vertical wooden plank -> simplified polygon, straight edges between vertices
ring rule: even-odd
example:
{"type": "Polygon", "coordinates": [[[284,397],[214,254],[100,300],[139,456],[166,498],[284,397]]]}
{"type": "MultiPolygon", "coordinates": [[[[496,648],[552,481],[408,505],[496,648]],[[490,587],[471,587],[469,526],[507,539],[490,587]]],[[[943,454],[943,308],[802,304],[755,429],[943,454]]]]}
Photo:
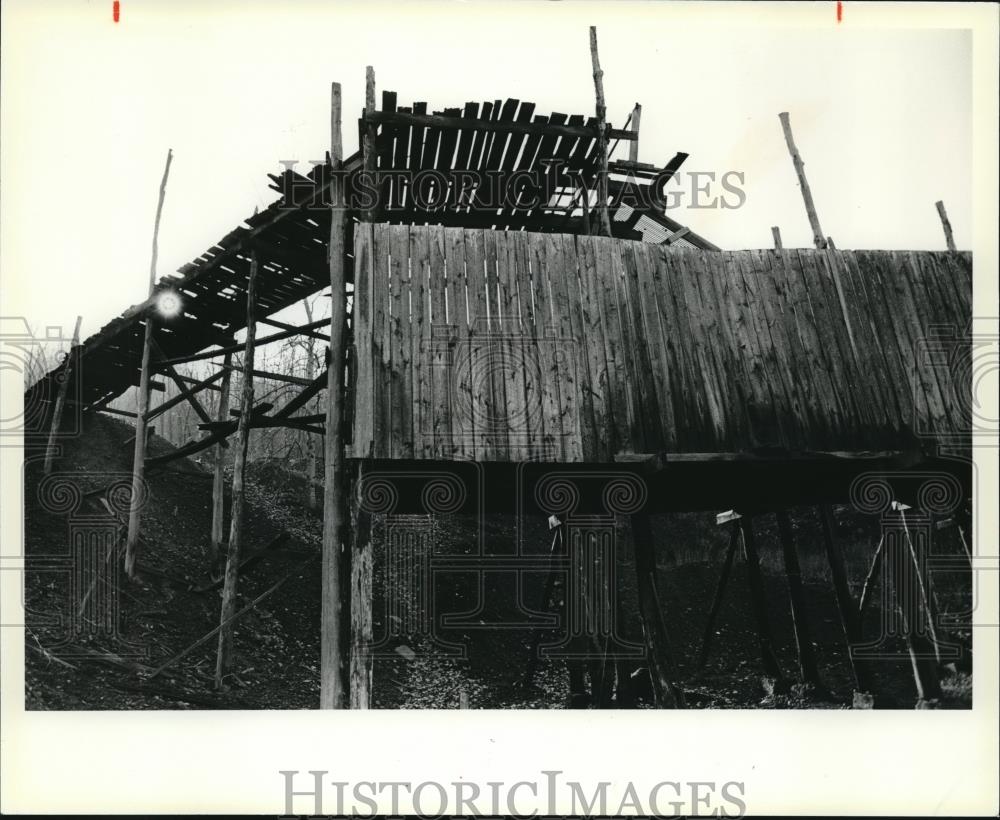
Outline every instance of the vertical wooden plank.
{"type": "Polygon", "coordinates": [[[387,231],[390,245],[391,328],[390,353],[391,381],[391,402],[390,459],[412,458],[412,418],[410,353],[409,252],[408,225],[391,225],[387,231]]]}
{"type": "Polygon", "coordinates": [[[373,360],[373,312],[375,267],[373,229],[371,223],[357,223],[354,232],[354,296],[352,326],[356,358],[355,405],[353,417],[352,453],[354,457],[366,458],[373,456],[374,414],[376,410],[375,397],[375,366],[373,360]]]}
{"type": "Polygon", "coordinates": [[[391,451],[392,407],[391,303],[390,250],[387,224],[379,223],[372,226],[373,257],[372,306],[372,355],[374,382],[373,389],[374,410],[373,417],[373,455],[377,458],[388,458],[391,451]]]}
{"type": "Polygon", "coordinates": [[[538,340],[543,421],[540,455],[542,461],[560,461],[562,456],[563,434],[558,375],[558,344],[551,303],[549,284],[549,273],[546,257],[546,240],[543,234],[527,234],[530,256],[532,297],[534,308],[535,333],[538,340]]]}
{"type": "Polygon", "coordinates": [[[484,252],[484,230],[467,230],[465,234],[465,260],[469,315],[469,360],[470,384],[472,391],[472,412],[475,428],[475,458],[479,461],[490,461],[496,451],[495,431],[493,427],[495,421],[492,391],[492,369],[489,345],[489,324],[484,252]]]}
{"type": "Polygon", "coordinates": [[[601,462],[613,461],[614,450],[612,446],[614,429],[613,413],[609,383],[609,368],[606,356],[606,346],[599,289],[597,282],[597,263],[593,242],[590,237],[579,235],[575,237],[580,268],[582,344],[586,352],[594,429],[594,454],[591,459],[601,462]]]}
{"type": "Polygon", "coordinates": [[[565,254],[562,234],[545,234],[546,271],[552,303],[552,313],[558,341],[556,350],[555,373],[559,388],[561,424],[563,433],[562,448],[562,461],[575,462],[582,460],[580,402],[577,360],[577,341],[573,334],[570,318],[570,307],[567,280],[570,276],[576,277],[575,270],[570,270],[571,263],[565,254]]]}
{"type": "Polygon", "coordinates": [[[650,253],[648,243],[636,242],[631,244],[635,263],[637,296],[642,314],[643,337],[649,353],[652,380],[664,450],[677,450],[677,424],[674,413],[674,400],[672,384],[674,365],[658,307],[653,272],[656,260],[650,253]]]}
{"type": "Polygon", "coordinates": [[[513,253],[511,273],[519,301],[523,339],[523,367],[525,454],[526,461],[541,461],[541,450],[544,434],[544,418],[542,392],[542,370],[540,346],[535,323],[532,285],[529,235],[524,232],[513,232],[511,236],[513,253]]]}
{"type": "MultiPolygon", "coordinates": [[[[78,315],[76,321],[71,344],[63,364],[60,382],[50,421],[50,429],[46,445],[43,469],[44,475],[50,475],[55,455],[56,440],[62,423],[62,416],[73,371],[74,359],[78,359],[80,353],[77,349],[79,341],[79,334],[82,317],[78,315]]],[[[146,424],[146,418],[138,417],[137,424],[146,424]]]]}
{"type": "Polygon", "coordinates": [[[502,320],[499,342],[504,363],[503,374],[508,440],[509,460],[519,462],[529,460],[527,406],[525,402],[525,371],[531,358],[530,337],[525,336],[521,319],[522,313],[518,289],[518,231],[494,234],[497,241],[497,272],[499,291],[499,307],[502,320]]]}
{"type": "Polygon", "coordinates": [[[489,317],[489,325],[486,336],[489,366],[489,379],[493,424],[492,434],[494,446],[494,460],[513,461],[509,449],[509,408],[507,403],[505,370],[507,366],[503,341],[503,317],[499,299],[499,286],[498,273],[499,257],[503,250],[503,243],[506,233],[501,231],[485,231],[483,237],[484,265],[484,289],[489,317]]]}
{"type": "MultiPolygon", "coordinates": [[[[221,560],[224,531],[224,457],[225,451],[221,442],[215,446],[215,462],[213,470],[212,513],[210,558],[213,566],[221,560]]],[[[216,417],[219,422],[229,421],[229,406],[232,370],[230,369],[232,354],[227,351],[223,360],[224,374],[222,378],[216,417]]]]}
{"type": "Polygon", "coordinates": [[[430,433],[432,424],[430,376],[431,330],[429,317],[430,307],[428,287],[430,248],[430,226],[412,226],[409,231],[410,279],[411,340],[412,428],[413,441],[412,457],[428,459],[433,457],[433,439],[430,433]]]}
{"type": "Polygon", "coordinates": [[[470,343],[467,298],[467,279],[465,267],[465,232],[459,228],[446,228],[445,235],[448,322],[454,327],[455,341],[450,345],[452,360],[449,385],[451,393],[453,411],[451,417],[453,450],[456,458],[475,459],[475,434],[472,410],[472,386],[468,363],[470,352],[470,343]]]}
{"type": "Polygon", "coordinates": [[[618,305],[618,291],[616,279],[619,275],[618,259],[613,252],[614,240],[594,237],[593,242],[597,260],[596,277],[599,293],[606,346],[606,353],[614,428],[612,454],[635,452],[632,434],[635,411],[629,383],[629,372],[626,361],[623,329],[620,320],[618,305]]]}
{"type": "Polygon", "coordinates": [[[791,521],[786,511],[780,509],[776,514],[783,555],[783,561],[788,589],[801,678],[806,683],[811,684],[817,689],[823,689],[819,674],[816,655],[812,639],[812,632],[809,624],[806,594],[803,586],[798,555],[792,532],[791,521]]]}
{"type": "Polygon", "coordinates": [[[642,436],[638,447],[638,452],[657,453],[662,451],[664,439],[652,370],[649,333],[645,325],[642,308],[637,265],[634,247],[639,243],[621,240],[617,240],[622,262],[622,274],[623,318],[627,327],[630,346],[630,359],[633,365],[634,390],[637,395],[638,420],[642,436]]]}
{"type": "Polygon", "coordinates": [[[428,365],[430,369],[431,413],[430,433],[431,437],[431,451],[434,459],[451,459],[454,455],[451,426],[453,413],[451,379],[455,332],[448,320],[446,303],[448,282],[445,249],[445,229],[439,225],[429,227],[430,235],[429,280],[431,320],[430,341],[430,358],[428,365]]]}
{"type": "Polygon", "coordinates": [[[372,655],[373,631],[372,609],[373,593],[373,549],[371,535],[371,516],[361,503],[361,490],[365,472],[361,462],[354,478],[352,490],[350,494],[351,568],[351,642],[349,683],[350,709],[371,709],[373,659],[372,655]]]}

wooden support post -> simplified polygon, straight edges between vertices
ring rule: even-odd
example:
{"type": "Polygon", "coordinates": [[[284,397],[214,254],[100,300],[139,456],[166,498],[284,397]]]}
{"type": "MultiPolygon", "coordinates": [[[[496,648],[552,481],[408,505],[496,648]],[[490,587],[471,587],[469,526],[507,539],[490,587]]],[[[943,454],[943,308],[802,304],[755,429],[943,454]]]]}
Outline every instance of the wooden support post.
{"type": "Polygon", "coordinates": [[[601,165],[598,175],[598,205],[603,233],[610,237],[612,233],[608,208],[608,151],[606,127],[606,108],[603,84],[603,72],[600,66],[598,54],[597,31],[595,26],[590,26],[590,46],[596,98],[596,114],[598,133],[598,154],[601,165]]]}
{"type": "MultiPolygon", "coordinates": [[[[341,599],[344,525],[343,434],[341,423],[343,413],[344,329],[346,325],[345,255],[346,211],[344,205],[343,179],[335,173],[331,183],[331,228],[329,244],[329,259],[331,294],[330,341],[330,363],[328,369],[327,400],[324,446],[325,459],[324,510],[322,541],[321,613],[320,644],[321,668],[320,709],[345,708],[348,704],[346,652],[342,636],[342,603],[341,599]]],[[[331,92],[331,162],[333,171],[339,170],[343,160],[341,121],[341,85],[333,82],[331,92]]]]}
{"type": "Polygon", "coordinates": [[[233,628],[230,622],[236,610],[236,593],[243,542],[244,477],[248,450],[254,397],[252,372],[254,356],[257,263],[256,252],[251,252],[250,272],[247,287],[247,331],[245,363],[249,372],[244,374],[241,398],[241,410],[237,431],[237,447],[233,466],[232,505],[221,614],[221,624],[227,625],[220,630],[215,678],[215,688],[222,688],[226,676],[230,673],[232,658],[233,628]]]}
{"type": "Polygon", "coordinates": [[[860,613],[851,593],[843,554],[834,535],[833,516],[830,505],[824,504],[819,507],[824,543],[838,605],[838,609],[848,648],[848,655],[857,689],[863,692],[871,692],[872,679],[864,659],[856,658],[854,649],[861,641],[862,635],[860,613]]]}
{"type": "Polygon", "coordinates": [[[943,201],[937,201],[935,205],[941,221],[946,241],[947,249],[953,252],[957,250],[954,240],[952,231],[952,227],[948,218],[943,201]]]}
{"type": "Polygon", "coordinates": [[[771,229],[773,237],[774,244],[775,250],[782,250],[783,246],[779,227],[774,225],[771,229]]]}
{"type": "Polygon", "coordinates": [[[355,475],[350,500],[351,552],[351,607],[350,686],[350,707],[356,709],[371,709],[373,661],[371,654],[371,647],[373,640],[373,547],[371,535],[371,516],[361,503],[361,492],[364,475],[363,462],[359,462],[355,475]]]}
{"type": "Polygon", "coordinates": [[[793,627],[796,641],[800,675],[803,682],[811,685],[818,690],[824,689],[819,674],[817,661],[809,624],[806,597],[802,581],[799,560],[792,533],[791,521],[786,511],[780,509],[776,514],[782,548],[785,573],[788,585],[793,627]]]}
{"type": "MultiPolygon", "coordinates": [[[[377,125],[374,121],[365,121],[362,144],[363,158],[363,170],[372,188],[378,192],[377,196],[381,196],[381,187],[375,184],[377,154],[375,148],[377,125]]],[[[375,110],[375,80],[373,66],[366,66],[366,85],[365,114],[372,114],[375,110]]],[[[376,200],[371,208],[367,209],[365,214],[367,221],[374,222],[382,211],[383,202],[376,200]]]]}
{"type": "Polygon", "coordinates": [[[791,129],[788,112],[783,112],[778,115],[782,126],[786,143],[791,155],[793,163],[799,182],[808,218],[813,232],[814,244],[817,249],[822,249],[826,247],[826,240],[820,225],[807,179],[805,175],[804,165],[794,141],[791,129]]]}
{"type": "Polygon", "coordinates": [[[634,108],[631,116],[630,127],[632,131],[636,134],[636,139],[629,143],[629,162],[638,162],[638,151],[639,143],[638,138],[639,136],[642,106],[637,102],[634,108]]]}
{"type": "Polygon", "coordinates": [[[658,706],[670,708],[684,708],[684,693],[674,684],[675,669],[670,650],[667,631],[656,583],[656,563],[649,515],[640,513],[631,516],[640,613],[648,655],[648,663],[655,699],[658,706]]]}
{"type": "MultiPolygon", "coordinates": [[[[211,541],[209,558],[213,567],[220,561],[222,553],[224,522],[224,440],[219,442],[215,449],[215,461],[213,475],[211,541]]],[[[219,422],[228,421],[231,380],[231,370],[223,370],[221,389],[216,417],[219,422]]],[[[232,353],[227,353],[224,360],[226,365],[230,364],[232,353]]]]}
{"type": "Polygon", "coordinates": [[[763,667],[766,675],[773,678],[778,682],[783,682],[784,679],[773,648],[773,640],[767,610],[767,600],[754,535],[751,516],[744,516],[740,521],[741,530],[746,558],[747,579],[757,627],[760,651],[763,667]]]}
{"type": "Polygon", "coordinates": [[[719,579],[711,606],[702,640],[702,646],[696,674],[700,677],[703,673],[707,662],[711,641],[714,635],[714,627],[721,605],[737,549],[740,533],[737,516],[730,524],[730,538],[724,564],[719,579]]]}
{"type": "MultiPolygon", "coordinates": [[[[143,492],[146,436],[146,416],[148,412],[150,373],[150,349],[153,336],[153,319],[151,312],[145,316],[139,390],[136,412],[137,418],[134,448],[130,508],[124,567],[129,578],[134,578],[141,519],[141,499],[145,496],[143,492]]],[[[153,234],[150,272],[148,292],[151,298],[155,287],[158,248],[158,234],[169,171],[172,159],[172,151],[168,150],[160,187],[153,234]]]]}
{"type": "Polygon", "coordinates": [[[77,348],[82,317],[78,315],[76,321],[71,345],[63,365],[59,387],[50,422],[50,429],[45,453],[44,466],[44,475],[50,475],[55,455],[56,442],[61,424],[63,411],[66,403],[69,384],[72,375],[73,359],[78,356],[77,348]]]}

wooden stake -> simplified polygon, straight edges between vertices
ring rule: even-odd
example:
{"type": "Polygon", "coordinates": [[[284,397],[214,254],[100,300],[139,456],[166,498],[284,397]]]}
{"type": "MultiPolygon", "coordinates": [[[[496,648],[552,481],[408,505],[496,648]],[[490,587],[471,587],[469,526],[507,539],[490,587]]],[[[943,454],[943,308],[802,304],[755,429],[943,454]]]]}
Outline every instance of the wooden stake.
{"type": "Polygon", "coordinates": [[[865,692],[871,692],[871,678],[865,665],[861,660],[855,658],[854,647],[861,642],[861,623],[859,611],[851,593],[843,554],[834,536],[833,515],[829,505],[823,504],[819,508],[825,548],[830,568],[840,616],[848,647],[848,655],[858,690],[865,692]]]}
{"type": "Polygon", "coordinates": [[[233,471],[231,518],[222,601],[221,622],[226,627],[220,630],[215,678],[215,686],[220,689],[230,671],[232,659],[233,627],[229,624],[236,609],[237,582],[243,544],[244,476],[247,457],[254,397],[253,384],[254,339],[256,331],[256,282],[258,267],[256,253],[252,251],[247,289],[247,337],[244,357],[247,370],[243,378],[240,413],[237,431],[237,443],[233,471]]]}
{"type": "Polygon", "coordinates": [[[714,635],[714,625],[723,600],[724,593],[735,557],[739,540],[739,529],[738,524],[732,523],[729,545],[726,553],[725,560],[719,579],[711,606],[702,640],[702,647],[697,668],[699,677],[702,674],[707,663],[708,655],[712,639],[714,635]]]}
{"type": "Polygon", "coordinates": [[[350,693],[350,707],[357,709],[367,709],[371,707],[373,661],[370,648],[373,641],[373,548],[371,536],[371,515],[362,507],[360,495],[364,473],[363,466],[358,467],[351,496],[350,522],[351,526],[351,600],[350,693]]]}
{"type": "MultiPolygon", "coordinates": [[[[224,521],[224,441],[220,441],[216,447],[213,477],[212,506],[211,543],[210,560],[213,566],[221,559],[222,552],[224,521]]],[[[221,389],[216,417],[219,422],[229,421],[229,403],[232,371],[227,369],[223,371],[221,389]]],[[[230,365],[232,353],[226,353],[224,361],[224,365],[230,365]]]]}
{"type": "MultiPolygon", "coordinates": [[[[364,127],[362,148],[363,154],[363,167],[365,175],[369,182],[376,190],[381,191],[375,184],[376,166],[375,167],[376,158],[375,145],[377,124],[373,122],[366,122],[364,127]]],[[[375,79],[373,66],[366,66],[366,86],[365,113],[370,114],[375,112],[375,79]]],[[[381,202],[376,201],[372,207],[366,211],[366,220],[373,223],[381,211],[381,202]]]]}
{"type": "Polygon", "coordinates": [[[629,162],[638,162],[638,151],[639,143],[638,139],[640,128],[642,106],[637,102],[631,115],[630,128],[636,135],[636,139],[630,142],[629,147],[629,162]]]}
{"type": "Polygon", "coordinates": [[[598,205],[603,233],[607,236],[612,236],[608,205],[608,152],[606,128],[606,108],[603,85],[603,72],[599,63],[596,27],[590,26],[590,46],[596,98],[596,114],[598,133],[598,152],[601,164],[601,168],[598,177],[598,205]]]}
{"type": "Polygon", "coordinates": [[[780,230],[778,226],[774,226],[771,228],[773,237],[775,249],[780,250],[783,248],[781,239],[780,230]]]}
{"type": "MultiPolygon", "coordinates": [[[[335,173],[330,186],[332,202],[329,259],[331,292],[330,343],[330,364],[328,368],[327,401],[324,446],[325,458],[324,513],[322,541],[321,618],[321,668],[320,709],[344,708],[348,706],[345,655],[341,632],[342,626],[341,598],[344,515],[343,444],[341,421],[343,414],[343,387],[344,331],[346,324],[345,255],[346,211],[344,207],[343,180],[335,173]]],[[[341,85],[333,82],[331,92],[331,170],[338,171],[342,164],[343,156],[341,125],[341,85]]]]}
{"type": "Polygon", "coordinates": [[[801,679],[819,689],[823,688],[819,675],[817,661],[809,626],[806,599],[801,577],[801,571],[796,548],[793,539],[790,519],[786,511],[782,510],[776,513],[780,539],[782,546],[784,567],[789,590],[793,627],[796,641],[801,679]]]}
{"type": "Polygon", "coordinates": [[[744,516],[740,522],[746,559],[747,577],[751,600],[756,620],[761,658],[765,673],[780,682],[784,679],[773,648],[773,640],[767,610],[767,602],[752,525],[752,517],[744,516]]]}
{"type": "Polygon", "coordinates": [[[675,669],[670,650],[666,626],[663,618],[662,607],[657,591],[655,574],[656,570],[655,555],[649,517],[645,514],[634,514],[632,518],[632,526],[640,612],[648,654],[648,663],[655,698],[658,706],[670,708],[684,708],[684,694],[674,683],[675,669]]]}
{"type": "MultiPolygon", "coordinates": [[[[125,556],[125,571],[130,579],[134,578],[141,519],[140,503],[143,496],[144,468],[146,437],[146,416],[148,412],[150,376],[150,350],[153,333],[153,323],[152,314],[147,314],[144,321],[144,329],[139,390],[136,412],[137,416],[136,433],[134,445],[133,468],[129,520],[125,556]]],[[[172,151],[168,149],[165,166],[161,182],[154,225],[148,295],[152,297],[155,286],[158,249],[158,234],[169,171],[172,159],[172,151]]]]}
{"type": "Polygon", "coordinates": [[[948,250],[953,252],[957,250],[954,240],[951,225],[946,213],[945,207],[943,201],[937,201],[935,205],[942,223],[948,250]]]}
{"type": "Polygon", "coordinates": [[[826,248],[826,241],[818,219],[808,182],[805,175],[804,165],[794,141],[791,129],[788,112],[783,112],[778,115],[782,125],[786,142],[791,155],[800,186],[807,214],[813,233],[815,248],[820,249],[826,248]]]}
{"type": "Polygon", "coordinates": [[[50,475],[55,454],[56,442],[67,397],[69,384],[72,373],[72,361],[77,355],[77,348],[82,317],[78,315],[76,321],[71,345],[63,365],[62,380],[60,384],[50,424],[50,430],[46,448],[44,464],[44,475],[50,475]]]}

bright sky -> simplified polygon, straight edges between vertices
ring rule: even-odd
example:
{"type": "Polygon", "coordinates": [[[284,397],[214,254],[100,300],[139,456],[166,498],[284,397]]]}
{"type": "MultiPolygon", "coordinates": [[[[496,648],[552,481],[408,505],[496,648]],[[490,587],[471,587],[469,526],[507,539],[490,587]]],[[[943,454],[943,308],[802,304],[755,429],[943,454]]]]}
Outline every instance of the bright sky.
{"type": "Polygon", "coordinates": [[[745,173],[746,204],[738,210],[673,210],[672,216],[726,249],[772,246],[770,226],[779,225],[786,246],[811,247],[811,234],[777,114],[788,110],[824,231],[842,248],[945,248],[934,202],[944,199],[961,249],[972,242],[972,36],[964,29],[865,29],[862,4],[845,3],[843,23],[836,23],[836,3],[782,4],[780,27],[767,26],[762,4],[694,9],[688,4],[525,3],[503,6],[457,2],[396,7],[321,2],[237,3],[121,1],[121,22],[112,21],[112,0],[3,3],[2,86],[2,314],[25,314],[33,326],[71,325],[81,312],[84,337],[145,296],[156,195],[167,148],[174,151],[160,238],[159,276],[178,268],[273,198],[266,176],[284,159],[320,159],[329,142],[329,82],[343,83],[346,151],[357,147],[356,117],[363,105],[365,65],[375,66],[377,87],[398,91],[400,105],[425,99],[430,110],[508,96],[537,102],[537,112],[593,113],[594,101],[587,27],[596,23],[610,119],[621,126],[636,100],[643,104],[640,161],[664,163],[679,149],[690,154],[686,170],[745,173]]]}

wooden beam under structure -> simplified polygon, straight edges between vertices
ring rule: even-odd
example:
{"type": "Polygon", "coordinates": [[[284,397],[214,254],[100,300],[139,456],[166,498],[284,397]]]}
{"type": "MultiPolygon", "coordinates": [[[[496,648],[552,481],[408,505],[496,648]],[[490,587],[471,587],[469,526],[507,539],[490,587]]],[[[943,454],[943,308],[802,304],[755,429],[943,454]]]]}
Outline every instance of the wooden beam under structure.
{"type": "MultiPolygon", "coordinates": [[[[295,384],[307,387],[312,384],[312,380],[300,377],[260,370],[252,369],[252,376],[269,380],[295,384]]],[[[219,366],[227,370],[244,373],[248,372],[244,366],[223,363],[219,366]]]]}
{"type": "MultiPolygon", "coordinates": [[[[215,674],[215,688],[223,688],[226,678],[230,673],[232,661],[233,627],[231,622],[236,610],[236,598],[239,566],[242,558],[244,502],[244,476],[248,451],[251,415],[253,404],[253,376],[251,372],[243,378],[241,401],[241,414],[238,424],[238,439],[233,471],[231,520],[222,601],[218,650],[215,674]]],[[[252,254],[247,290],[247,337],[245,345],[245,362],[252,372],[254,352],[257,264],[256,254],[252,254]]]]}
{"type": "Polygon", "coordinates": [[[311,329],[308,329],[304,326],[298,326],[276,320],[270,317],[266,318],[257,318],[258,324],[265,324],[286,331],[294,331],[295,334],[305,336],[325,342],[329,342],[329,336],[311,329]]]}
{"type": "MultiPolygon", "coordinates": [[[[224,439],[219,441],[215,451],[215,461],[213,469],[212,508],[212,516],[210,550],[210,561],[214,567],[221,559],[223,542],[224,522],[224,448],[229,446],[224,439]]],[[[216,417],[219,422],[228,420],[231,380],[232,372],[225,368],[218,374],[222,379],[216,417]]],[[[232,354],[225,354],[224,364],[229,364],[232,354]]]]}
{"type": "MultiPolygon", "coordinates": [[[[137,420],[134,447],[130,506],[124,565],[125,572],[130,579],[134,579],[141,520],[141,503],[146,495],[143,491],[146,442],[146,416],[148,412],[151,346],[153,330],[153,314],[148,312],[145,316],[138,401],[136,411],[137,420]]],[[[149,299],[154,299],[158,250],[158,235],[167,182],[172,158],[172,152],[169,148],[160,187],[153,234],[149,286],[149,299]]]]}
{"type": "Polygon", "coordinates": [[[809,185],[804,170],[804,163],[795,144],[787,111],[779,114],[779,115],[788,149],[791,155],[793,163],[798,179],[808,219],[813,233],[814,242],[816,249],[824,249],[828,245],[825,236],[821,228],[809,185]]]}
{"type": "MultiPolygon", "coordinates": [[[[334,172],[331,187],[331,223],[328,258],[330,271],[331,315],[329,320],[330,350],[326,413],[324,507],[321,568],[320,679],[320,709],[346,708],[349,704],[342,624],[342,544],[344,533],[344,452],[341,424],[343,413],[344,331],[346,324],[345,250],[348,212],[337,205],[343,198],[343,178],[334,172]]],[[[330,159],[333,170],[338,171],[343,163],[341,85],[333,82],[331,89],[331,136],[330,159]]]]}
{"type": "MultiPolygon", "coordinates": [[[[177,365],[210,359],[229,353],[242,352],[245,348],[245,343],[234,343],[214,350],[200,352],[200,353],[163,360],[159,364],[177,365]]],[[[256,338],[253,343],[255,348],[273,342],[289,338],[296,335],[301,335],[303,332],[327,325],[330,320],[323,319],[264,337],[256,338]]]]}
{"type": "Polygon", "coordinates": [[[78,358],[79,335],[82,317],[78,315],[76,321],[70,349],[67,353],[63,368],[62,376],[52,415],[49,434],[46,447],[43,470],[45,475],[50,475],[55,455],[56,442],[61,424],[63,412],[67,399],[68,389],[72,372],[74,358],[78,358]]]}
{"type": "Polygon", "coordinates": [[[173,380],[175,384],[181,392],[179,397],[188,402],[200,419],[204,422],[210,421],[211,417],[194,395],[199,391],[192,389],[187,389],[173,366],[165,362],[165,356],[154,338],[150,338],[151,353],[157,357],[156,369],[160,369],[173,380]]]}
{"type": "Polygon", "coordinates": [[[186,388],[182,387],[181,393],[165,401],[156,407],[148,411],[146,418],[147,423],[196,393],[209,388],[217,381],[225,377],[225,373],[221,371],[199,381],[185,378],[178,375],[177,379],[181,384],[192,383],[191,387],[186,388]]]}
{"type": "Polygon", "coordinates": [[[789,592],[794,633],[797,647],[800,675],[803,682],[814,687],[814,696],[826,691],[819,674],[816,656],[809,624],[805,590],[802,582],[800,565],[793,537],[791,521],[786,511],[780,509],[776,514],[780,539],[782,547],[784,568],[789,592]]]}

